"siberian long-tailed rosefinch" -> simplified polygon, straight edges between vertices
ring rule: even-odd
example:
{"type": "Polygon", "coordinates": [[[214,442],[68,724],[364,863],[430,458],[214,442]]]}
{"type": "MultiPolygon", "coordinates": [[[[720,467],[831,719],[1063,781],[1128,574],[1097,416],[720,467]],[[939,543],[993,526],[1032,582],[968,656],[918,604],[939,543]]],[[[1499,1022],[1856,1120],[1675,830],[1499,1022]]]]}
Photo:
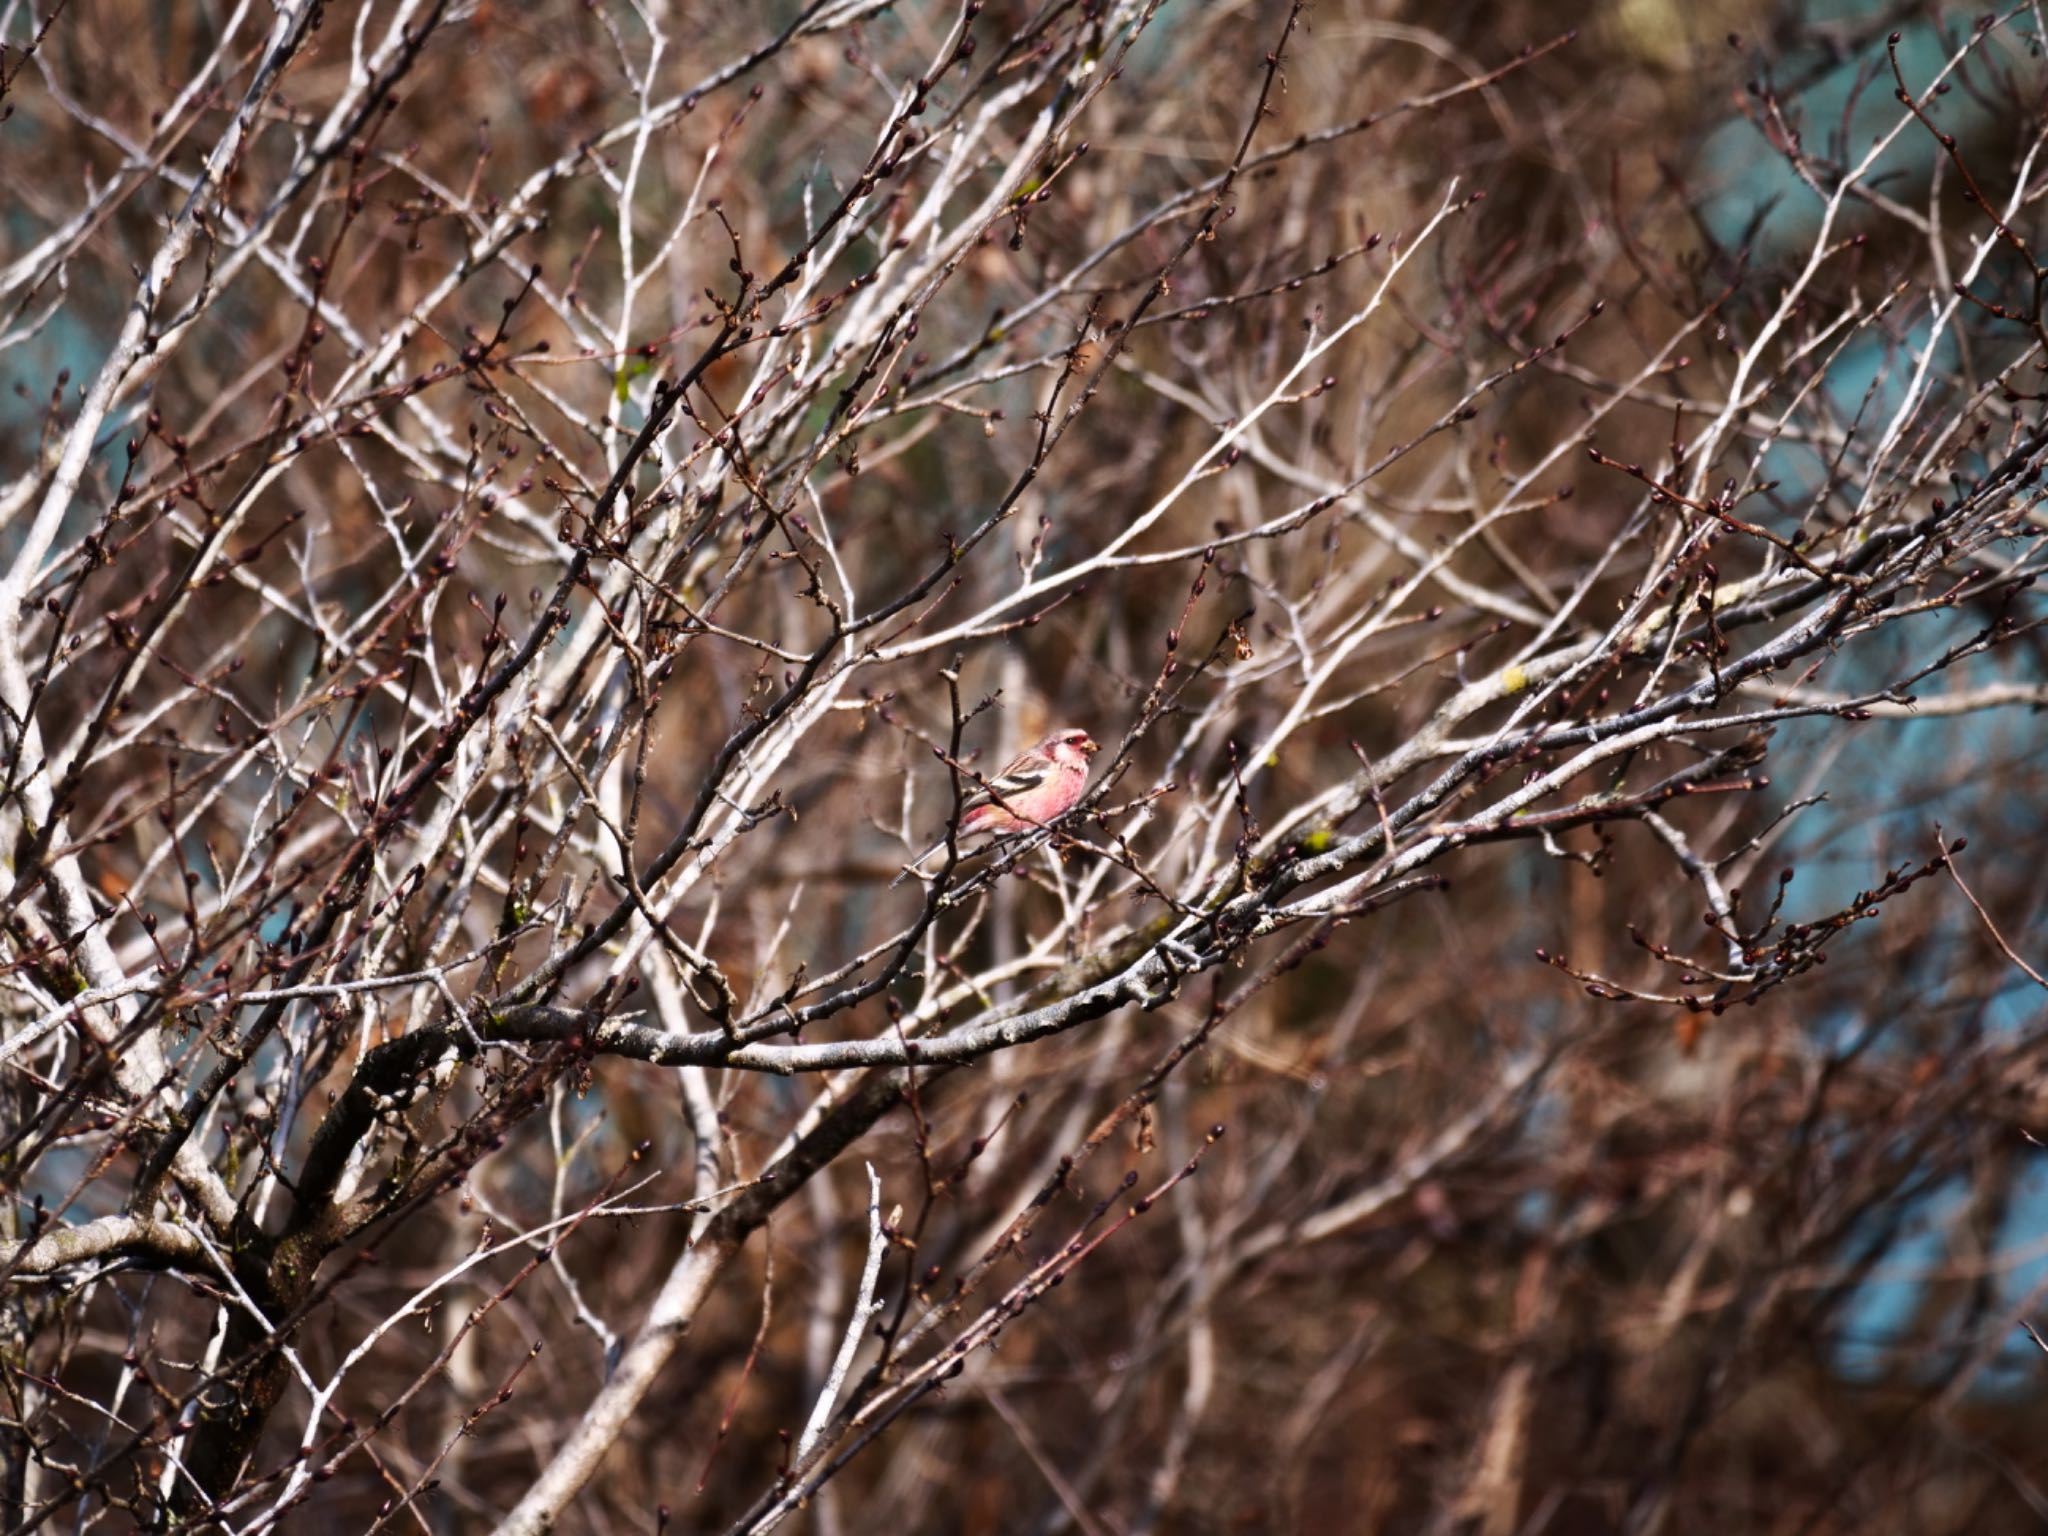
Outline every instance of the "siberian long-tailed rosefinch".
{"type": "MultiPolygon", "coordinates": [[[[1018,756],[964,802],[957,836],[1003,835],[1048,825],[1067,812],[1080,799],[1087,782],[1089,757],[1100,749],[1084,729],[1059,729],[1032,748],[1018,756]]],[[[943,837],[910,864],[892,885],[898,883],[946,846],[943,837]]]]}

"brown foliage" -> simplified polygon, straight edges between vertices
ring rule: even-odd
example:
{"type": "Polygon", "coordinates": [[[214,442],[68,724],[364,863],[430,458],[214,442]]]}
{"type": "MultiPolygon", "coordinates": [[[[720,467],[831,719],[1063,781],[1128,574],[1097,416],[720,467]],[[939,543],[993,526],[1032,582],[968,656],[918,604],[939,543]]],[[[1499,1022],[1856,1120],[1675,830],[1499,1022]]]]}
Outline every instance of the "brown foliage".
{"type": "Polygon", "coordinates": [[[78,0],[0,10],[0,145],[25,175],[0,231],[0,355],[17,390],[0,444],[0,1162],[11,1198],[0,1256],[0,1527],[916,1531],[1982,1531],[2032,1529],[2041,1507],[2039,932],[2042,390],[2042,71],[2028,13],[1947,30],[1630,0],[1574,31],[1544,9],[1123,0],[737,6],[425,0],[163,8],[78,0]],[[961,801],[1017,748],[1066,723],[1105,744],[1088,798],[1058,825],[977,848],[958,836],[961,801]]]}

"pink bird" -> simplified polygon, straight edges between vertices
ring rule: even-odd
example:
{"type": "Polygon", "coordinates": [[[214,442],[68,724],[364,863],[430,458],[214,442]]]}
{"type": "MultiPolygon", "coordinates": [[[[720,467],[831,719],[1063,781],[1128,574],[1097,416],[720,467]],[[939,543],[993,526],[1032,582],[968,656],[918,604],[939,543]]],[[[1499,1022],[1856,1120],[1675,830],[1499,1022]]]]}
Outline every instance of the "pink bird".
{"type": "MultiPolygon", "coordinates": [[[[1017,757],[965,801],[959,823],[958,836],[1003,835],[1048,825],[1070,810],[1082,796],[1088,777],[1088,758],[1100,749],[1085,730],[1068,728],[1057,731],[1017,757]]],[[[896,885],[946,846],[943,837],[911,864],[891,883],[896,885]]]]}

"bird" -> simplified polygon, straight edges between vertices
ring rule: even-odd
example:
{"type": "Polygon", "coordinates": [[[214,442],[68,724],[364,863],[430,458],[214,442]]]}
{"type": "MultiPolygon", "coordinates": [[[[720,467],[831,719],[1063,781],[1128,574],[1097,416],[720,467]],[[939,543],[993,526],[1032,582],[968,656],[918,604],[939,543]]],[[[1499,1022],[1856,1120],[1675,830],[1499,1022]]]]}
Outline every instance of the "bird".
{"type": "MultiPolygon", "coordinates": [[[[1049,825],[1070,810],[1080,798],[1087,782],[1089,758],[1100,749],[1084,728],[1062,728],[1019,755],[963,802],[957,829],[958,838],[984,835],[999,836],[1049,825]]],[[[908,865],[891,884],[893,889],[948,844],[944,836],[908,865]]]]}

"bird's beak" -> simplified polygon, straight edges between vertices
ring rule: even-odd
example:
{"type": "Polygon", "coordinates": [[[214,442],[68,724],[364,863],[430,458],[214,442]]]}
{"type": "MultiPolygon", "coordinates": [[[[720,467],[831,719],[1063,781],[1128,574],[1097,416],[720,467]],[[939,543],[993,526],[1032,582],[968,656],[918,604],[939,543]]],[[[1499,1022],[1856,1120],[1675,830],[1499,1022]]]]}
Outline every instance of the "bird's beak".
{"type": "Polygon", "coordinates": [[[1092,756],[1100,750],[1100,746],[1091,738],[1086,738],[1079,744],[1079,748],[1084,754],[1092,756]]]}

